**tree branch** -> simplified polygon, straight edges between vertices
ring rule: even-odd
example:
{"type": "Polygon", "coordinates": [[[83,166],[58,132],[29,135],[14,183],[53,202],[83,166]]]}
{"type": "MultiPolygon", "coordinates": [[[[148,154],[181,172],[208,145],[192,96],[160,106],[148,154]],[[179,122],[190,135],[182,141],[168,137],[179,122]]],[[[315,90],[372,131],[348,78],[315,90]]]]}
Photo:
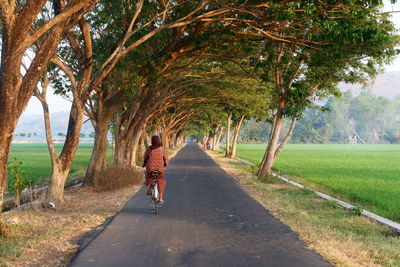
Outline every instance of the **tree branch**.
{"type": "MultiPolygon", "coordinates": [[[[15,23],[19,26],[17,26],[19,30],[18,34],[26,35],[31,27],[30,27],[45,4],[46,4],[47,0],[38,0],[36,1],[26,1],[26,3],[23,7],[21,11],[17,14],[15,23]],[[20,31],[22,30],[23,32],[20,31]]],[[[29,46],[34,43],[27,41],[30,43],[26,46],[29,46]]]]}
{"type": "Polygon", "coordinates": [[[56,65],[67,75],[71,82],[72,90],[73,95],[74,99],[77,99],[79,95],[78,94],[77,87],[77,83],[74,75],[72,71],[61,59],[55,57],[51,59],[50,62],[56,65]]]}
{"type": "Polygon", "coordinates": [[[293,118],[289,129],[288,132],[281,143],[277,149],[274,154],[274,160],[276,159],[281,151],[290,139],[292,135],[294,130],[295,124],[297,120],[296,118],[293,118]]]}
{"type": "Polygon", "coordinates": [[[101,68],[101,70],[104,70],[107,65],[120,53],[123,48],[130,37],[131,37],[134,24],[136,21],[138,17],[141,12],[143,5],[144,0],[140,0],[137,4],[136,10],[134,15],[126,32],[124,37],[121,41],[120,43],[114,51],[103,64],[101,68]]]}
{"type": "Polygon", "coordinates": [[[88,85],[92,76],[93,70],[93,53],[92,40],[90,31],[90,27],[86,20],[83,17],[79,22],[80,27],[83,35],[85,52],[83,66],[84,70],[82,76],[80,80],[80,84],[84,86],[88,85]]]}
{"type": "MultiPolygon", "coordinates": [[[[68,19],[73,15],[84,9],[93,5],[98,0],[80,0],[79,3],[67,8],[59,15],[55,17],[33,33],[29,39],[29,44],[31,45],[43,35],[56,25],[61,22],[68,19]]],[[[33,1],[27,1],[30,2],[35,2],[33,1]]]]}
{"type": "Polygon", "coordinates": [[[9,27],[12,14],[12,9],[9,4],[7,0],[0,0],[0,15],[2,19],[3,23],[6,27],[7,28],[9,27]]]}

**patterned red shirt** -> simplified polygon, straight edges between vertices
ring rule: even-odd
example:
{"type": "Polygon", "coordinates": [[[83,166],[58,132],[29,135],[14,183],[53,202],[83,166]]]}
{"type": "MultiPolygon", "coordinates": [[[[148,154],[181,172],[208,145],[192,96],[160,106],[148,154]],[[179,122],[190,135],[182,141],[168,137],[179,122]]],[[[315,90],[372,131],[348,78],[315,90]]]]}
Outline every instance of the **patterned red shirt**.
{"type": "Polygon", "coordinates": [[[144,156],[144,160],[146,169],[147,172],[151,172],[156,170],[162,172],[163,174],[164,170],[164,166],[166,166],[168,161],[168,158],[162,146],[159,147],[155,149],[147,149],[144,156]]]}

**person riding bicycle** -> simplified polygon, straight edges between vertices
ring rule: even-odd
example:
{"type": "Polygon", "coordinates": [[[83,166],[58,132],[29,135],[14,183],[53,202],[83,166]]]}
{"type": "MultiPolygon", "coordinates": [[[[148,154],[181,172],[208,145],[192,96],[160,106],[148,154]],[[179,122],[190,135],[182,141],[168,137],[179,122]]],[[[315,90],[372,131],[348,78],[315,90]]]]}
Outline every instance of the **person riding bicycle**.
{"type": "Polygon", "coordinates": [[[158,184],[157,182],[159,194],[160,195],[159,202],[162,203],[164,202],[163,198],[163,194],[166,186],[166,182],[164,178],[163,179],[164,173],[164,167],[167,167],[168,158],[162,146],[160,137],[155,135],[151,139],[151,145],[146,151],[144,155],[144,162],[143,167],[146,167],[146,180],[145,185],[148,186],[147,194],[151,194],[151,186],[153,182],[151,172],[155,171],[159,171],[158,180],[158,184]]]}

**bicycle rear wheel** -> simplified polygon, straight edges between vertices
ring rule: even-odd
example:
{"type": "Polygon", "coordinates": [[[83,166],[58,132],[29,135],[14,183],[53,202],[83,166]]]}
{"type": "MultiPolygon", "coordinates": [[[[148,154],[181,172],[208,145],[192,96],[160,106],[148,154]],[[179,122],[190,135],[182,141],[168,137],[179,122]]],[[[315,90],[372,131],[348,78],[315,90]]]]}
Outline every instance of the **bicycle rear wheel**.
{"type": "Polygon", "coordinates": [[[158,190],[157,183],[153,186],[152,192],[152,196],[154,211],[155,214],[158,214],[159,210],[159,202],[158,204],[159,198],[159,194],[158,190]]]}
{"type": "Polygon", "coordinates": [[[159,213],[159,206],[157,198],[156,200],[153,200],[154,206],[154,213],[157,214],[159,213]]]}

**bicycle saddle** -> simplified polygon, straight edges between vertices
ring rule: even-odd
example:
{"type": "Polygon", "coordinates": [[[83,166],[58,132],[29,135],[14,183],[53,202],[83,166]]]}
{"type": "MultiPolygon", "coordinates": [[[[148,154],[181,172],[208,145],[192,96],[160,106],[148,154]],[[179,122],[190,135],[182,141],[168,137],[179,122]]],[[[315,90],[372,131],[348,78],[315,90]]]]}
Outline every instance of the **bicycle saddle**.
{"type": "Polygon", "coordinates": [[[153,171],[152,170],[151,175],[158,175],[161,173],[158,171],[153,171]]]}

